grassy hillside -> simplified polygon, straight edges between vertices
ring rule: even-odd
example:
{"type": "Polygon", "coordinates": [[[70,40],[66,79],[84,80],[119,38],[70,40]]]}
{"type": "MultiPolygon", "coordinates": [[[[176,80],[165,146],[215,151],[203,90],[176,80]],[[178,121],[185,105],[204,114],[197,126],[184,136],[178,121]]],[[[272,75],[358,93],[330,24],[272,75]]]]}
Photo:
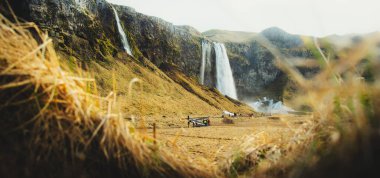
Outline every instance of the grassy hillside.
{"type": "MultiPolygon", "coordinates": [[[[186,76],[180,70],[165,68],[164,72],[149,61],[142,57],[140,61],[123,53],[119,53],[116,57],[104,63],[93,61],[86,65],[87,70],[84,75],[88,75],[95,78],[98,88],[99,93],[104,96],[112,92],[116,92],[118,101],[121,103],[120,107],[120,111],[124,113],[129,117],[134,116],[139,116],[160,117],[165,116],[185,118],[189,115],[192,116],[211,116],[220,115],[224,109],[233,112],[248,114],[254,112],[248,106],[232,99],[228,99],[222,95],[215,89],[210,89],[203,86],[199,85],[197,81],[186,76]]],[[[62,56],[62,61],[73,67],[73,72],[77,68],[75,62],[67,62],[67,55],[60,53],[62,56]]],[[[73,61],[79,61],[78,59],[73,61]]]]}

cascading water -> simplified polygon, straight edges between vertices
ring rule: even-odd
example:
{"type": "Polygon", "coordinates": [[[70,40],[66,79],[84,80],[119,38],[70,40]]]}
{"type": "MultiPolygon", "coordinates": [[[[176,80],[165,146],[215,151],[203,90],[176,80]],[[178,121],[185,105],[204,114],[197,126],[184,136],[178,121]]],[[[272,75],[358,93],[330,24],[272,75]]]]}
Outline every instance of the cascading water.
{"type": "Polygon", "coordinates": [[[216,76],[217,80],[216,85],[217,89],[222,93],[232,98],[237,99],[237,94],[234,80],[229,60],[227,54],[226,48],[225,48],[224,44],[214,42],[214,45],[216,57],[216,76]]]}
{"type": "Polygon", "coordinates": [[[200,72],[200,82],[203,86],[205,82],[205,73],[206,67],[211,67],[211,54],[212,46],[209,42],[205,41],[202,41],[202,60],[200,72]]]}
{"type": "Polygon", "coordinates": [[[249,105],[255,109],[258,112],[270,114],[286,114],[290,112],[293,112],[294,110],[284,105],[283,104],[281,101],[275,102],[271,99],[267,99],[265,96],[264,98],[254,102],[248,102],[248,106],[249,105]]]}
{"type": "Polygon", "coordinates": [[[132,53],[131,49],[128,42],[126,35],[121,25],[119,17],[117,13],[117,12],[114,7],[112,7],[115,15],[115,17],[117,24],[118,29],[120,36],[123,46],[124,50],[130,55],[133,56],[132,53]]]}

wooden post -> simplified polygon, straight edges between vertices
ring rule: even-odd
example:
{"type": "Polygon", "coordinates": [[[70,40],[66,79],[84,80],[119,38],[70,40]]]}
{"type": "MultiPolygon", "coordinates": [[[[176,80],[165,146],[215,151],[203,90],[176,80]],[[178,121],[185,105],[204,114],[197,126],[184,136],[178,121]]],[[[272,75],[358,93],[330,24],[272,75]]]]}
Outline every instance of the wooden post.
{"type": "Polygon", "coordinates": [[[187,118],[188,122],[188,129],[190,125],[190,117],[189,114],[187,118]]]}
{"type": "Polygon", "coordinates": [[[153,135],[154,141],[154,145],[156,145],[156,123],[153,123],[153,135]]]}

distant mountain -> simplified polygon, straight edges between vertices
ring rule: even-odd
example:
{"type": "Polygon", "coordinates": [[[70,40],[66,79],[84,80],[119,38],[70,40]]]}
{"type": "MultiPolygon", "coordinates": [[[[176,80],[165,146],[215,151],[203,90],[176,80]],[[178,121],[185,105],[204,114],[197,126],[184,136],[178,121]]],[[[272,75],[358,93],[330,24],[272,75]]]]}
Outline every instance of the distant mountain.
{"type": "Polygon", "coordinates": [[[366,38],[372,36],[376,36],[380,35],[380,32],[371,32],[373,33],[363,34],[356,34],[338,35],[333,35],[327,36],[320,39],[327,41],[337,49],[339,50],[342,49],[352,47],[350,46],[354,45],[359,42],[364,38],[366,38]]]}
{"type": "Polygon", "coordinates": [[[247,32],[233,31],[219,30],[213,29],[215,30],[210,30],[202,33],[204,36],[214,41],[223,42],[228,42],[243,43],[251,41],[256,35],[257,37],[257,33],[247,32]]]}
{"type": "Polygon", "coordinates": [[[274,45],[280,48],[294,48],[299,47],[303,45],[303,42],[300,35],[296,35],[290,34],[283,30],[277,27],[272,27],[262,31],[260,34],[261,34],[265,37],[274,45]]]}
{"type": "Polygon", "coordinates": [[[292,48],[301,46],[303,43],[300,35],[296,35],[290,34],[283,30],[277,27],[272,27],[266,29],[259,33],[249,32],[236,31],[218,30],[210,30],[202,33],[202,35],[213,41],[215,41],[225,43],[248,43],[253,41],[257,39],[258,35],[261,35],[265,37],[275,45],[275,46],[283,48],[292,48]]]}

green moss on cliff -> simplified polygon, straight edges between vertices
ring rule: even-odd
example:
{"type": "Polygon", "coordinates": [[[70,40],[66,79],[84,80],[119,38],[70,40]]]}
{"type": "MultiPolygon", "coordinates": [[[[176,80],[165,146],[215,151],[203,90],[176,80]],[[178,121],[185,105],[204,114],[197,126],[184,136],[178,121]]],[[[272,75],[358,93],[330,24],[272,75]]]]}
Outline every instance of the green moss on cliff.
{"type": "Polygon", "coordinates": [[[127,36],[129,42],[130,48],[131,46],[132,54],[133,54],[135,58],[139,59],[139,58],[143,57],[143,55],[140,50],[137,46],[136,40],[135,39],[131,33],[129,31],[125,30],[125,32],[127,36]]]}
{"type": "Polygon", "coordinates": [[[109,56],[113,56],[116,52],[117,51],[115,47],[111,42],[109,39],[105,38],[101,39],[96,39],[97,44],[96,51],[98,53],[102,56],[103,59],[108,59],[109,61],[109,56]]]}

